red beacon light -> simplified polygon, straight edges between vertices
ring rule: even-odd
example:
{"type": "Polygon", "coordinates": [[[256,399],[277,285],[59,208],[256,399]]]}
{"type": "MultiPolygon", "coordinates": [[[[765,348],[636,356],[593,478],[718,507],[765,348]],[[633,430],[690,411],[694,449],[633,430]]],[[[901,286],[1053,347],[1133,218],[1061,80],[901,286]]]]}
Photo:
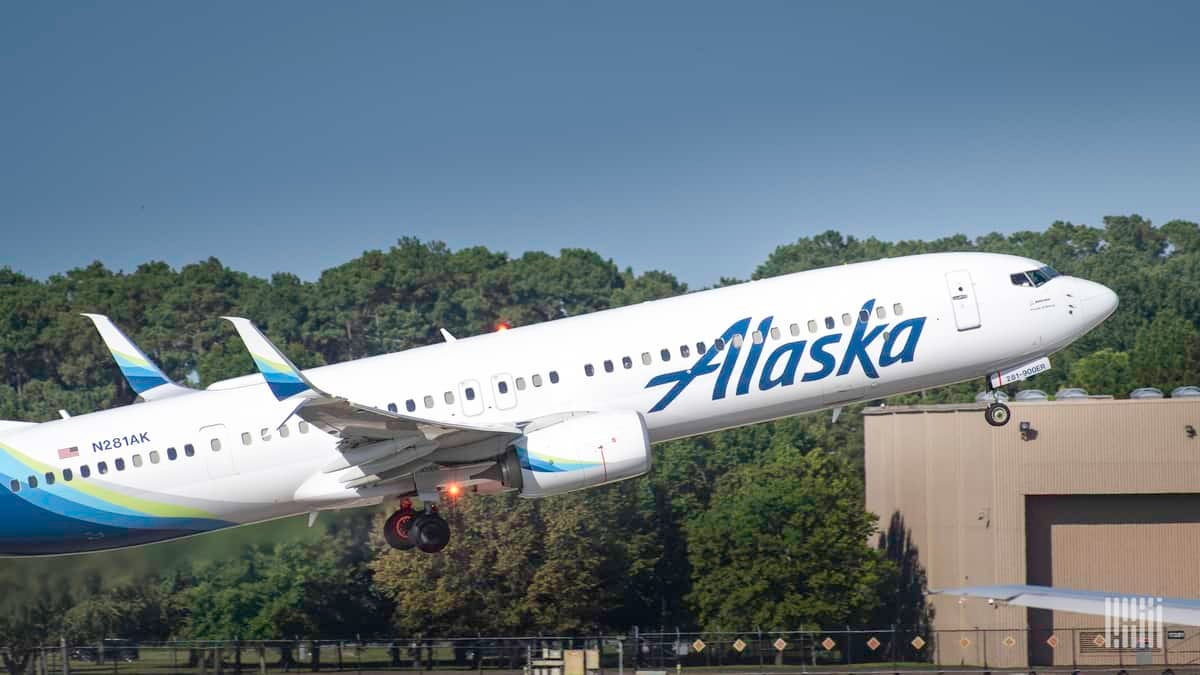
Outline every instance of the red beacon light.
{"type": "Polygon", "coordinates": [[[511,326],[508,322],[504,321],[498,321],[495,325],[495,332],[501,332],[509,330],[511,326]]]}
{"type": "Polygon", "coordinates": [[[458,484],[454,483],[449,485],[446,489],[448,495],[453,499],[457,499],[460,495],[461,491],[461,488],[458,484]]]}

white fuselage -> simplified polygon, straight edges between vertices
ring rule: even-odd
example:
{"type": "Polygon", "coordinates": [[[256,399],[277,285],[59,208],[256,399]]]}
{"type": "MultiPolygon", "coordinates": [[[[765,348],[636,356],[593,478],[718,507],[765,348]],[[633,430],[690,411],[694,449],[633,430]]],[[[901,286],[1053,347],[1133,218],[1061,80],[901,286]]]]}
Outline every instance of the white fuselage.
{"type": "MultiPolygon", "coordinates": [[[[631,411],[642,413],[652,443],[961,381],[1032,360],[1058,350],[1105,319],[1115,309],[1116,295],[1099,284],[1060,275],[1039,286],[1014,284],[1011,275],[1043,267],[1039,262],[1006,255],[954,253],[905,257],[803,272],[307,370],[304,374],[321,389],[366,404],[449,423],[519,425],[563,413],[631,411]]],[[[257,374],[192,393],[0,432],[0,554],[60,553],[131,545],[309,511],[375,502],[386,495],[377,488],[309,499],[297,491],[342,455],[335,438],[288,416],[294,405],[276,400],[257,374]]],[[[476,457],[438,458],[433,461],[478,461],[476,457]]]]}

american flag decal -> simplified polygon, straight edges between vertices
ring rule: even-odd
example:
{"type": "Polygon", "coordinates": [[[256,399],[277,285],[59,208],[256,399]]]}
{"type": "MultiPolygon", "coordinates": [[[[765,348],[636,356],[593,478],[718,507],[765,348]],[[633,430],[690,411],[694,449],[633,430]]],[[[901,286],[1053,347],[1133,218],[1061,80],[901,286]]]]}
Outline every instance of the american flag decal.
{"type": "Polygon", "coordinates": [[[67,459],[77,457],[79,454],[77,446],[73,446],[68,448],[62,448],[58,450],[58,459],[67,459]]]}

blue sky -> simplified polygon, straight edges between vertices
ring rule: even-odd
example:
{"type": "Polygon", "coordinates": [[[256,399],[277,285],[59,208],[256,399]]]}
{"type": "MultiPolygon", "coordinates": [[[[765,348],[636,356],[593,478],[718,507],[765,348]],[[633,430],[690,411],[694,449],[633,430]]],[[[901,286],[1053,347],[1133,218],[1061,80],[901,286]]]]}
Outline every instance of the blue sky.
{"type": "Polygon", "coordinates": [[[776,245],[831,228],[889,239],[1040,228],[1057,219],[1096,224],[1104,214],[1137,212],[1154,220],[1200,219],[1200,3],[818,3],[757,1],[750,3],[303,3],[5,3],[0,10],[0,263],[39,277],[97,260],[127,270],[150,258],[181,264],[214,255],[235,268],[262,275],[285,269],[310,280],[328,267],[406,235],[519,252],[590,247],[635,270],[668,269],[696,287],[726,276],[747,277],[776,245]]]}

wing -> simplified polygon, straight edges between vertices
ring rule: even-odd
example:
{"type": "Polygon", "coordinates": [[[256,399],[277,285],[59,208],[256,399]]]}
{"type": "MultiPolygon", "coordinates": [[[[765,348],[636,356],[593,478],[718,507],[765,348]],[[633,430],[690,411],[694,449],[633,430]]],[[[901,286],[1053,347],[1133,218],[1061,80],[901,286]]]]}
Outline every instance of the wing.
{"type": "Polygon", "coordinates": [[[141,399],[150,400],[188,393],[195,391],[170,380],[156,364],[152,361],[105,315],[85,313],[81,314],[92,321],[127,381],[141,399]]]}
{"type": "MultiPolygon", "coordinates": [[[[224,317],[233,323],[276,399],[281,400],[292,399],[297,401],[292,413],[314,426],[342,438],[338,446],[350,458],[349,450],[386,441],[405,441],[387,444],[400,450],[421,447],[436,449],[454,448],[487,441],[514,438],[521,435],[521,430],[512,425],[485,425],[453,424],[383,410],[325,392],[316,386],[246,318],[224,317]]],[[[354,453],[372,457],[372,462],[379,461],[377,453],[354,453]]],[[[357,465],[359,461],[349,461],[347,466],[357,465]]]]}
{"type": "Polygon", "coordinates": [[[1200,626],[1200,600],[1090,591],[1030,585],[1008,585],[1004,586],[986,586],[930,591],[935,594],[981,598],[1022,606],[1104,616],[1113,612],[1114,601],[1122,599],[1131,600],[1142,599],[1157,603],[1163,609],[1163,619],[1165,623],[1195,626],[1200,626]]]}

